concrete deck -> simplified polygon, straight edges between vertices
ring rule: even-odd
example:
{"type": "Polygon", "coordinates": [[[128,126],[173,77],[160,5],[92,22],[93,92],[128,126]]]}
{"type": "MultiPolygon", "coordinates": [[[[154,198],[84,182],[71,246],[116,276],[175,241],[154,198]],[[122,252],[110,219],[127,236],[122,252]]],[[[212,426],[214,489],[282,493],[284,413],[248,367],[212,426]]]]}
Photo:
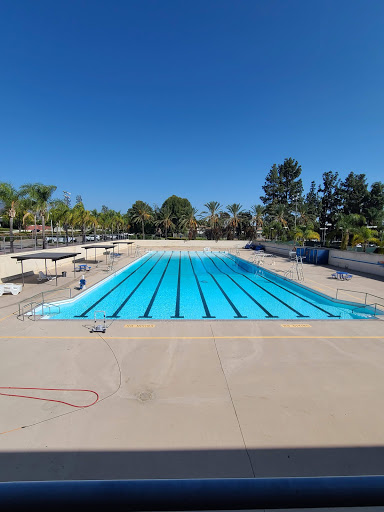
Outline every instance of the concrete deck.
{"type": "MultiPolygon", "coordinates": [[[[305,322],[310,327],[282,327],[282,320],[244,321],[113,321],[104,335],[89,333],[89,321],[19,321],[15,314],[17,303],[41,291],[55,289],[53,282],[39,284],[31,277],[20,296],[0,296],[0,386],[9,386],[92,390],[99,394],[100,400],[89,408],[78,408],[55,402],[0,396],[0,481],[14,480],[248,477],[384,474],[384,409],[381,402],[384,389],[384,333],[382,320],[331,321],[323,320],[305,322]]],[[[364,299],[356,290],[384,296],[382,281],[356,274],[350,282],[339,282],[330,278],[332,268],[305,265],[305,285],[332,296],[338,287],[347,289],[341,299],[356,301],[364,299]]],[[[83,405],[91,404],[96,396],[87,391],[0,390],[83,405]]],[[[291,264],[286,260],[276,257],[274,266],[266,263],[266,268],[281,273],[291,264]]],[[[93,267],[86,277],[89,285],[109,275],[93,267]]],[[[75,287],[79,275],[60,279],[61,287],[75,287]]],[[[126,256],[118,263],[119,268],[132,260],[126,256]]]]}

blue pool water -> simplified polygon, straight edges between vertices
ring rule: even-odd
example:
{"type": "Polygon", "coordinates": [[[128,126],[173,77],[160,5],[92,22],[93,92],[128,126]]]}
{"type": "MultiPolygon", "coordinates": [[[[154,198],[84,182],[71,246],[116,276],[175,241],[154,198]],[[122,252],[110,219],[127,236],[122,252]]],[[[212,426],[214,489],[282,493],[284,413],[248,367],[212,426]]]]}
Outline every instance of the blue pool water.
{"type": "Polygon", "coordinates": [[[171,251],[151,252],[95,286],[86,290],[74,299],[58,303],[61,312],[50,317],[57,319],[93,319],[96,311],[104,311],[109,319],[293,319],[297,320],[314,319],[355,319],[371,317],[373,310],[368,307],[355,311],[357,304],[336,301],[294,283],[262,268],[223,252],[171,251]]]}

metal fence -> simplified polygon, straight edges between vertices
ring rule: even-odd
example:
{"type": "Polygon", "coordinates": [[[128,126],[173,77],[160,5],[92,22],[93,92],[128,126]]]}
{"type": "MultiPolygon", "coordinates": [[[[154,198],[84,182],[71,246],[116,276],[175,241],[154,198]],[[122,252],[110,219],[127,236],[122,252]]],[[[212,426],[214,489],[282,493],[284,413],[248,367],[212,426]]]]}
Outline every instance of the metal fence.
{"type": "MultiPolygon", "coordinates": [[[[55,248],[65,246],[70,246],[74,245],[92,243],[104,241],[110,241],[127,240],[129,236],[125,233],[119,233],[121,234],[96,235],[96,241],[94,235],[86,235],[85,243],[81,234],[80,235],[76,234],[69,236],[67,241],[65,234],[49,236],[46,236],[46,248],[55,248]]],[[[34,251],[43,249],[43,240],[42,236],[33,236],[13,235],[13,253],[21,252],[34,251]]],[[[11,251],[11,237],[8,235],[0,237],[0,254],[9,254],[11,251]]],[[[135,238],[130,236],[130,239],[135,238]]]]}

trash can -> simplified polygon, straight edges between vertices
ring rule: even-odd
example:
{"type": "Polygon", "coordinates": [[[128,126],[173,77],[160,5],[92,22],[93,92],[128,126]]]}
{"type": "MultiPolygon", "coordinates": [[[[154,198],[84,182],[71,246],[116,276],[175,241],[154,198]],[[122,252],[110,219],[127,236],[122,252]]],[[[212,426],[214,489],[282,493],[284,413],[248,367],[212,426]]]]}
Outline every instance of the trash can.
{"type": "Polygon", "coordinates": [[[65,271],[62,272],[62,277],[67,277],[67,272],[65,271]]]}

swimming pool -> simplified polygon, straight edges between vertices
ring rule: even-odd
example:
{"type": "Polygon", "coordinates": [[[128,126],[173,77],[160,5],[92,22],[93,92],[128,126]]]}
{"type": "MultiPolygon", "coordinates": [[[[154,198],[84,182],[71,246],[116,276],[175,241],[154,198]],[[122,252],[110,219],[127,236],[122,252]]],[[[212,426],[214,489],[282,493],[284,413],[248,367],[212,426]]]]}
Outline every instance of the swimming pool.
{"type": "Polygon", "coordinates": [[[315,292],[281,277],[265,269],[224,252],[174,251],[152,251],[71,300],[57,302],[59,312],[46,318],[63,319],[94,319],[95,310],[105,312],[107,318],[114,319],[297,319],[358,319],[370,317],[374,311],[368,307],[356,309],[357,304],[333,300],[326,296],[315,292]]]}

